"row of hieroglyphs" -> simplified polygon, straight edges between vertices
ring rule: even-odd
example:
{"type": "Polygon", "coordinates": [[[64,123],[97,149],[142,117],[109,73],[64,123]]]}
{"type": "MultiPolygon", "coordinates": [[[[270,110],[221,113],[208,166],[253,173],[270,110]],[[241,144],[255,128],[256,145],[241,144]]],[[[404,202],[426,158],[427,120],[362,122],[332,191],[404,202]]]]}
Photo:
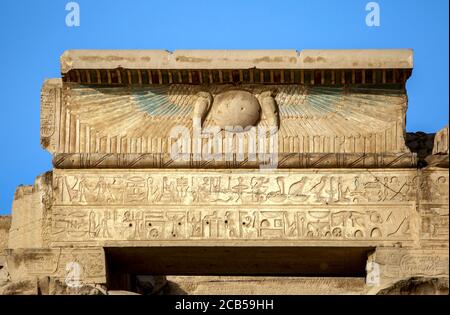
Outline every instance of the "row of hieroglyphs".
{"type": "Polygon", "coordinates": [[[449,211],[448,206],[436,206],[428,205],[420,208],[421,218],[421,226],[420,230],[421,234],[421,239],[426,240],[434,239],[438,239],[445,240],[448,244],[449,230],[449,211]]]}
{"type": "Polygon", "coordinates": [[[443,209],[442,204],[448,203],[448,173],[440,171],[419,173],[412,170],[380,171],[358,170],[347,171],[329,170],[317,172],[313,170],[291,171],[274,170],[267,172],[240,170],[214,172],[202,170],[177,171],[173,170],[98,170],[94,172],[86,170],[55,170],[53,176],[53,195],[50,238],[57,241],[78,240],[117,240],[188,239],[192,238],[227,239],[239,238],[250,239],[278,238],[283,239],[408,239],[410,234],[410,220],[419,200],[422,218],[421,231],[433,237],[446,232],[434,224],[449,212],[438,215],[429,212],[433,209],[443,209]],[[429,232],[425,231],[428,218],[431,220],[429,232]]]}
{"type": "Polygon", "coordinates": [[[419,193],[419,210],[421,218],[420,222],[420,238],[423,240],[435,240],[439,239],[447,244],[448,244],[449,223],[449,177],[448,169],[423,171],[419,193]]]}
{"type": "Polygon", "coordinates": [[[207,210],[202,209],[182,210],[130,209],[105,209],[101,208],[87,209],[76,209],[64,207],[57,207],[53,212],[51,233],[53,241],[122,240],[165,240],[188,239],[283,239],[368,240],[374,239],[405,240],[410,234],[410,220],[411,208],[407,207],[389,208],[364,208],[358,207],[351,210],[341,209],[329,210],[322,208],[303,210],[261,210],[247,209],[233,210],[220,208],[207,210]]]}
{"type": "Polygon", "coordinates": [[[53,179],[54,205],[119,205],[140,204],[144,205],[175,204],[222,204],[226,205],[265,204],[343,204],[388,203],[410,202],[416,200],[417,189],[422,188],[421,198],[425,200],[448,200],[448,174],[431,175],[420,178],[415,171],[388,172],[366,171],[355,171],[344,173],[320,172],[320,174],[308,171],[292,173],[284,171],[275,171],[266,173],[250,172],[192,172],[187,173],[164,171],[99,171],[94,173],[85,171],[68,171],[56,170],[53,179]]]}

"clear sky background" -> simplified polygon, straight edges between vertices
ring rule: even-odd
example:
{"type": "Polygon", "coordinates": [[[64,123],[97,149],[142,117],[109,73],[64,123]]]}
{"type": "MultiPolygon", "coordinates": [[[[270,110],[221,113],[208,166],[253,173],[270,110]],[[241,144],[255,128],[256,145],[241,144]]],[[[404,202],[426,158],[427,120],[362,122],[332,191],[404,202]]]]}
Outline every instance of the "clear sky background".
{"type": "Polygon", "coordinates": [[[134,0],[77,0],[80,7],[80,27],[68,28],[65,22],[67,0],[0,0],[0,35],[1,41],[0,60],[2,74],[0,78],[0,132],[2,136],[0,162],[0,214],[9,214],[15,188],[21,184],[32,184],[36,176],[51,169],[51,156],[40,147],[39,128],[40,88],[45,78],[60,77],[59,56],[68,49],[304,49],[414,48],[414,71],[407,85],[409,96],[409,109],[407,115],[407,131],[435,132],[448,124],[449,78],[449,15],[449,0],[379,0],[381,19],[380,27],[367,27],[365,22],[367,1],[359,0],[219,0],[172,0],[168,1],[134,0]]]}

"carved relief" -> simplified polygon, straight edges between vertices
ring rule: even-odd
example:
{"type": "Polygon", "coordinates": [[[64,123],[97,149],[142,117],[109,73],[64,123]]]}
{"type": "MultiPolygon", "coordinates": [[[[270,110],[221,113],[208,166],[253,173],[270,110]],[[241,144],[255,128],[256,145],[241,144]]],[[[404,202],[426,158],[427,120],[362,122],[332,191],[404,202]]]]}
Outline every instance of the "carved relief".
{"type": "Polygon", "coordinates": [[[381,271],[380,273],[383,278],[401,278],[411,276],[439,276],[448,275],[448,265],[449,263],[448,250],[411,250],[395,248],[377,248],[375,261],[381,265],[381,271]]]}
{"type": "Polygon", "coordinates": [[[448,203],[449,199],[449,194],[448,190],[449,186],[449,180],[448,171],[443,171],[429,172],[425,171],[422,176],[420,185],[421,191],[420,197],[423,202],[442,203],[448,203]]]}
{"type": "Polygon", "coordinates": [[[61,101],[61,95],[62,83],[60,79],[50,79],[45,82],[42,88],[41,95],[41,103],[40,126],[40,134],[42,146],[51,152],[53,152],[58,149],[57,143],[59,128],[58,129],[61,101]]]}
{"type": "Polygon", "coordinates": [[[56,116],[56,102],[57,92],[54,87],[51,88],[47,87],[42,90],[41,99],[41,124],[40,129],[41,137],[46,138],[50,137],[54,134],[55,130],[56,116]]]}
{"type": "MultiPolygon", "coordinates": [[[[448,227],[449,171],[430,167],[417,169],[417,158],[404,144],[407,98],[404,86],[411,69],[372,68],[364,69],[311,69],[290,65],[288,69],[172,69],[71,69],[62,80],[46,80],[41,92],[41,143],[53,156],[54,171],[32,187],[19,189],[18,194],[33,191],[33,201],[42,213],[35,222],[43,241],[37,245],[35,236],[11,243],[7,251],[7,265],[15,276],[47,276],[63,279],[67,276],[66,266],[74,263],[81,268],[82,278],[93,283],[106,283],[105,247],[148,246],[271,246],[360,247],[350,255],[374,249],[369,258],[369,268],[382,281],[414,276],[448,276],[448,227]],[[269,152],[275,155],[277,169],[259,170],[259,166],[267,166],[269,152]],[[183,149],[181,159],[171,154],[178,148],[183,149]],[[179,145],[179,138],[188,140],[179,145]]],[[[436,135],[433,153],[448,159],[448,126],[436,135]]],[[[25,211],[22,219],[15,209],[14,223],[26,219],[36,211],[25,211]]],[[[18,209],[34,210],[24,202],[18,209]]],[[[445,167],[448,163],[428,164],[445,167]]]]}
{"type": "Polygon", "coordinates": [[[422,207],[421,223],[420,230],[422,239],[440,239],[444,240],[448,239],[449,231],[449,225],[448,208],[442,207],[422,207]]]}
{"type": "MultiPolygon", "coordinates": [[[[214,155],[215,159],[206,161],[199,161],[198,154],[183,154],[183,159],[173,159],[169,153],[116,153],[103,154],[99,153],[77,153],[73,154],[59,153],[54,155],[53,160],[54,167],[63,169],[94,168],[100,169],[107,168],[129,168],[133,169],[146,168],[191,168],[195,167],[212,169],[217,168],[258,168],[262,165],[268,164],[267,158],[262,154],[240,154],[234,153],[226,155],[222,153],[214,155]]],[[[382,168],[386,167],[393,168],[404,168],[417,167],[417,157],[411,153],[390,154],[344,153],[279,153],[277,168],[382,168]]],[[[231,144],[233,150],[238,141],[233,137],[231,144]]],[[[244,131],[241,135],[245,144],[247,134],[244,131]]],[[[297,141],[294,136],[289,140],[297,141]]],[[[204,151],[200,156],[206,156],[204,151]]]]}
{"type": "Polygon", "coordinates": [[[449,196],[449,183],[448,170],[439,170],[424,170],[420,181],[420,227],[421,244],[424,246],[432,246],[439,245],[443,242],[448,245],[449,225],[449,208],[448,204],[449,196]]]}
{"type": "Polygon", "coordinates": [[[382,208],[372,209],[362,208],[357,211],[350,211],[335,209],[318,208],[312,211],[295,209],[286,210],[268,209],[264,210],[252,209],[229,210],[221,208],[210,210],[206,209],[196,210],[192,209],[184,211],[176,210],[142,209],[142,210],[118,208],[111,210],[96,208],[80,211],[76,213],[64,208],[56,207],[52,233],[53,242],[78,241],[138,240],[212,239],[294,239],[343,240],[409,240],[410,230],[406,228],[410,210],[406,208],[398,208],[394,209],[382,208]]]}
{"type": "Polygon", "coordinates": [[[219,93],[214,97],[213,110],[211,117],[212,121],[211,124],[219,126],[223,130],[229,128],[236,130],[240,128],[243,130],[249,127],[255,127],[263,114],[267,122],[268,126],[272,127],[277,131],[279,126],[278,107],[274,98],[275,94],[271,91],[265,91],[259,94],[259,99],[250,92],[245,90],[239,90],[235,89],[219,93]]]}
{"type": "Polygon", "coordinates": [[[193,115],[193,129],[196,128],[200,129],[211,107],[211,105],[213,101],[213,97],[210,93],[206,92],[198,92],[197,95],[197,99],[194,104],[193,115]]]}
{"type": "Polygon", "coordinates": [[[56,170],[53,182],[55,191],[54,198],[56,205],[84,205],[175,204],[220,204],[229,205],[256,204],[260,205],[305,203],[310,204],[350,204],[408,202],[415,199],[418,182],[414,172],[400,172],[396,175],[380,172],[354,172],[350,174],[323,173],[319,175],[309,171],[291,174],[282,171],[268,173],[263,175],[250,171],[246,173],[234,174],[200,173],[180,174],[176,172],[169,176],[167,172],[152,171],[146,172],[139,171],[133,172],[119,171],[115,172],[103,171],[100,176],[84,171],[70,171],[56,170]]]}
{"type": "MultiPolygon", "coordinates": [[[[83,281],[90,281],[104,283],[106,274],[104,253],[102,248],[78,248],[74,250],[70,248],[48,248],[44,249],[15,249],[10,251],[7,257],[9,265],[13,273],[20,272],[24,266],[27,276],[44,275],[64,279],[66,275],[66,266],[70,263],[77,263],[82,267],[81,276],[83,281]]],[[[14,279],[23,275],[13,274],[14,279]]]]}
{"type": "Polygon", "coordinates": [[[40,250],[33,250],[29,252],[24,261],[25,268],[32,274],[52,274],[56,272],[58,268],[59,251],[55,251],[48,249],[44,249],[40,250]]]}
{"type": "Polygon", "coordinates": [[[52,241],[159,240],[194,239],[274,239],[333,240],[345,239],[352,240],[411,240],[410,222],[419,183],[415,171],[399,171],[394,174],[380,171],[322,172],[318,175],[313,171],[291,173],[279,170],[263,173],[256,171],[235,171],[224,173],[201,171],[182,173],[175,171],[108,171],[55,170],[53,181],[54,196],[51,237],[52,241]]]}
{"type": "Polygon", "coordinates": [[[437,132],[435,136],[433,150],[432,154],[439,154],[448,155],[449,153],[449,126],[447,125],[442,129],[437,132]]]}
{"type": "Polygon", "coordinates": [[[69,250],[62,250],[59,259],[58,269],[55,276],[64,279],[66,276],[67,271],[66,268],[67,264],[75,262],[79,264],[82,268],[80,276],[82,280],[86,282],[90,281],[97,282],[105,282],[106,273],[105,262],[105,258],[104,254],[103,249],[99,248],[85,248],[81,249],[77,249],[77,251],[69,250]]]}
{"type": "MultiPolygon", "coordinates": [[[[297,153],[309,153],[313,154],[340,153],[393,154],[410,152],[403,143],[404,115],[407,100],[403,89],[386,89],[351,87],[326,87],[286,84],[280,85],[246,84],[237,87],[233,85],[189,85],[177,84],[141,87],[134,85],[128,88],[118,87],[95,87],[68,83],[63,87],[60,114],[56,115],[56,127],[58,131],[50,137],[57,146],[48,149],[53,153],[100,153],[127,154],[170,153],[170,132],[174,126],[181,126],[192,132],[192,120],[197,121],[197,125],[206,128],[218,125],[272,127],[278,130],[278,146],[280,154],[297,153]]],[[[48,111],[43,110],[43,120],[48,116],[48,111]]],[[[366,160],[366,164],[378,163],[374,161],[366,160]]],[[[227,136],[221,133],[222,141],[227,136]]]]}

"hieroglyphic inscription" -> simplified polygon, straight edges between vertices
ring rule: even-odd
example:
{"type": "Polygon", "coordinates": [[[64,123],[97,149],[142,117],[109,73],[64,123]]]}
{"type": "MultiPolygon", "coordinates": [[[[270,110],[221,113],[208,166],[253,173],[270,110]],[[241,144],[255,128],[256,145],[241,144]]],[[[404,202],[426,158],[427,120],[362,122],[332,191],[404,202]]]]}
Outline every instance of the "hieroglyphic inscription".
{"type": "Polygon", "coordinates": [[[52,152],[56,150],[57,142],[55,134],[57,127],[57,123],[59,119],[61,99],[61,80],[57,79],[52,79],[46,81],[43,86],[41,93],[41,104],[40,127],[40,132],[41,142],[42,146],[52,152]]]}
{"type": "Polygon", "coordinates": [[[422,202],[440,204],[448,204],[449,198],[449,190],[448,192],[449,184],[449,175],[448,170],[434,170],[432,171],[423,171],[423,176],[421,177],[420,192],[420,198],[422,202]]]}
{"type": "Polygon", "coordinates": [[[376,262],[380,264],[381,268],[381,276],[384,278],[400,278],[410,276],[439,276],[448,275],[448,265],[449,263],[448,250],[410,250],[395,248],[377,248],[376,253],[376,262]]]}
{"type": "Polygon", "coordinates": [[[53,181],[54,201],[52,212],[52,240],[57,241],[158,240],[191,239],[258,239],[373,240],[390,239],[408,240],[410,236],[410,216],[418,182],[414,172],[404,170],[396,173],[355,171],[345,173],[333,171],[318,174],[313,171],[289,172],[279,170],[262,173],[257,171],[230,171],[221,173],[202,171],[181,172],[177,171],[119,171],[101,170],[94,172],[75,170],[55,170],[53,181]]]}
{"type": "Polygon", "coordinates": [[[30,250],[27,254],[27,258],[24,262],[26,269],[32,274],[51,274],[55,272],[58,268],[59,250],[41,249],[43,250],[30,250]]]}
{"type": "Polygon", "coordinates": [[[195,172],[183,173],[175,171],[99,171],[93,172],[78,170],[56,170],[53,179],[54,205],[115,205],[119,206],[136,205],[199,205],[203,204],[228,205],[263,205],[334,204],[399,203],[414,200],[418,181],[414,171],[403,171],[394,173],[362,171],[342,172],[323,172],[319,174],[309,171],[291,173],[287,171],[260,173],[256,171],[236,172],[195,172]]]}
{"type": "Polygon", "coordinates": [[[338,209],[326,209],[320,208],[308,210],[299,210],[295,209],[285,210],[274,209],[260,210],[252,208],[236,210],[219,208],[211,210],[180,210],[126,209],[120,208],[111,210],[99,208],[86,209],[75,211],[57,207],[54,211],[52,231],[52,237],[54,241],[74,241],[142,240],[212,239],[283,239],[328,240],[407,240],[411,232],[409,224],[410,208],[387,209],[383,208],[364,208],[352,210],[338,209]]]}
{"type": "Polygon", "coordinates": [[[448,170],[438,169],[433,169],[435,170],[424,171],[420,183],[420,208],[421,221],[420,234],[421,240],[442,240],[448,245],[449,225],[449,208],[448,204],[449,198],[449,175],[448,170]]]}
{"type": "Polygon", "coordinates": [[[54,88],[49,89],[43,89],[41,97],[41,113],[42,111],[41,118],[41,137],[49,137],[53,135],[55,127],[55,116],[56,114],[54,106],[56,102],[55,100],[57,92],[54,88]]]}

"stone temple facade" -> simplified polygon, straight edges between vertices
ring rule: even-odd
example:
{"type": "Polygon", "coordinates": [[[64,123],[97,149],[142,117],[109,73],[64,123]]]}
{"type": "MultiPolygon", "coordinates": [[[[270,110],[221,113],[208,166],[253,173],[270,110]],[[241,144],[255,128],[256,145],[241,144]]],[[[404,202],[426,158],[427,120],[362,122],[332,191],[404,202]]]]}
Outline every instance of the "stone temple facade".
{"type": "Polygon", "coordinates": [[[65,52],[61,58],[61,78],[44,81],[41,97],[41,145],[53,155],[53,169],[37,178],[34,185],[17,187],[10,217],[0,217],[0,294],[270,294],[448,294],[448,216],[449,210],[448,127],[429,137],[429,151],[407,144],[405,126],[407,107],[406,82],[413,72],[412,50],[196,51],[119,51],[78,50],[65,52]]]}

